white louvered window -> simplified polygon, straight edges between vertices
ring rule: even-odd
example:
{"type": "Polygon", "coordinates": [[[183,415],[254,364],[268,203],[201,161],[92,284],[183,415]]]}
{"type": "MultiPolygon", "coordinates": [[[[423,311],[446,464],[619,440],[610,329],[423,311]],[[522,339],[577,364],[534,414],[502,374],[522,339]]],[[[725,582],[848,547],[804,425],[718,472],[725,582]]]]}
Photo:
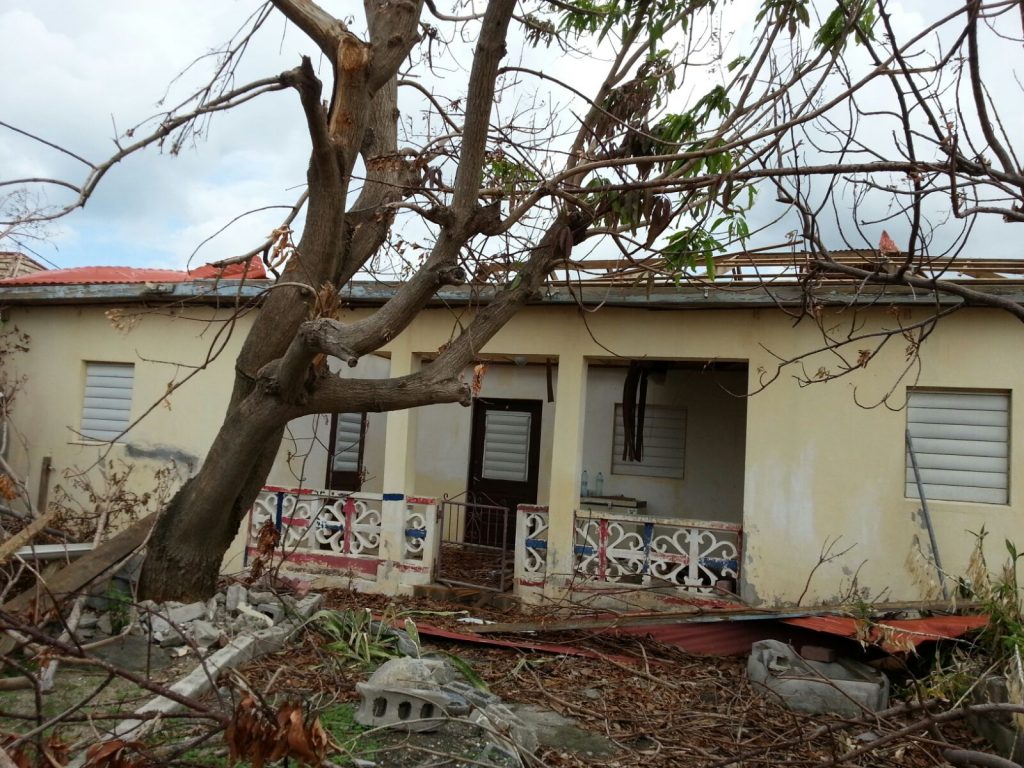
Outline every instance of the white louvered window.
{"type": "MultiPolygon", "coordinates": [[[[907,425],[925,496],[928,500],[942,500],[1007,504],[1009,485],[1009,425],[1010,397],[1008,393],[908,391],[907,425]]],[[[920,498],[909,451],[906,456],[906,497],[920,498]]]]}
{"type": "Polygon", "coordinates": [[[101,441],[114,441],[131,423],[131,412],[134,378],[134,364],[86,362],[86,380],[80,434],[85,439],[101,441]]]}
{"type": "Polygon", "coordinates": [[[482,466],[482,477],[489,479],[522,482],[527,481],[529,476],[529,464],[530,432],[532,416],[530,412],[488,410],[486,414],[482,466]]]}
{"type": "Polygon", "coordinates": [[[621,404],[616,404],[614,410],[612,474],[675,478],[684,478],[686,426],[686,409],[652,405],[647,405],[645,409],[641,461],[628,461],[623,459],[625,436],[621,404]]]}
{"type": "Polygon", "coordinates": [[[358,413],[337,413],[333,461],[333,471],[359,473],[360,450],[363,428],[363,413],[358,413]]]}

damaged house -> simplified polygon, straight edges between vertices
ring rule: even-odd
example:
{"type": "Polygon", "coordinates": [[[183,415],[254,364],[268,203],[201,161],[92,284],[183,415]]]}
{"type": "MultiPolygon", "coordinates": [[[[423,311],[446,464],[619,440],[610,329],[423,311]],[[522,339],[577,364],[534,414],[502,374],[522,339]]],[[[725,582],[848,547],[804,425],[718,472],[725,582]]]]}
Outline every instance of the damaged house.
{"type": "MultiPolygon", "coordinates": [[[[696,600],[740,599],[754,605],[815,604],[858,595],[895,601],[927,599],[941,594],[927,520],[949,585],[964,572],[982,527],[995,547],[1020,532],[1021,503],[1013,482],[1024,469],[1016,444],[1024,437],[1012,403],[1024,386],[1018,321],[996,310],[966,307],[941,319],[923,342],[912,328],[959,300],[823,281],[810,314],[795,322],[805,299],[800,257],[778,255],[720,261],[717,280],[679,285],[639,284],[635,275],[568,272],[500,331],[464,375],[478,393],[472,406],[438,405],[393,413],[325,414],[292,422],[268,481],[223,568],[237,572],[253,552],[256,531],[269,521],[278,529],[289,568],[360,589],[399,594],[436,581],[510,591],[531,603],[564,598],[623,609],[668,607],[696,600]]],[[[212,439],[229,396],[233,361],[267,280],[264,275],[108,268],[43,271],[0,282],[3,330],[29,334],[28,351],[9,357],[7,376],[24,380],[13,406],[8,457],[44,505],[65,478],[103,458],[140,466],[132,482],[145,483],[155,468],[172,466],[182,479],[197,468],[212,439]]],[[[406,331],[341,376],[402,376],[431,359],[490,292],[483,284],[443,289],[406,331]]],[[[1024,298],[1018,265],[980,260],[962,280],[1020,302],[1024,298]]],[[[355,282],[343,292],[344,320],[365,316],[390,297],[393,285],[355,282]]]]}

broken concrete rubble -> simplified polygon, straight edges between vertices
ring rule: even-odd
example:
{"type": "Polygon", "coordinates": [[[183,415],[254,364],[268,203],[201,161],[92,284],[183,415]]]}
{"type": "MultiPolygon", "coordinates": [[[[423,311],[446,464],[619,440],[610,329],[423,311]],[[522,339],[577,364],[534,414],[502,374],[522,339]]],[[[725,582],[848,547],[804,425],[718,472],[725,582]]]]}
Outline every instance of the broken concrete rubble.
{"type": "Polygon", "coordinates": [[[200,648],[206,648],[217,643],[224,634],[220,629],[208,621],[198,619],[190,624],[190,636],[194,643],[200,648]]]}
{"type": "MultiPolygon", "coordinates": [[[[192,647],[202,651],[214,646],[222,646],[233,637],[280,625],[299,615],[297,608],[299,601],[291,595],[279,596],[267,590],[249,592],[244,585],[234,583],[205,602],[182,603],[170,602],[162,604],[145,601],[133,605],[129,599],[96,598],[93,603],[103,608],[84,611],[75,632],[79,640],[90,640],[120,634],[126,626],[133,632],[147,635],[152,642],[168,650],[192,647]],[[252,608],[250,598],[262,601],[252,608]],[[137,616],[137,623],[131,624],[131,616],[137,616]]],[[[112,594],[112,581],[97,590],[100,594],[112,594]]],[[[124,580],[130,577],[130,571],[121,570],[114,578],[124,580]]]]}
{"type": "Polygon", "coordinates": [[[240,603],[247,603],[247,589],[241,584],[233,583],[227,587],[226,593],[225,606],[227,611],[232,612],[236,611],[240,603]]]}
{"type": "MultiPolygon", "coordinates": [[[[322,595],[312,594],[293,602],[292,619],[274,627],[243,634],[228,641],[226,645],[195,667],[191,673],[169,688],[174,692],[192,698],[198,698],[213,689],[213,682],[222,671],[236,667],[262,655],[280,649],[295,629],[319,608],[323,600],[322,595]]],[[[134,714],[143,715],[156,713],[165,714],[181,711],[182,705],[166,697],[157,696],[136,710],[134,714]]],[[[114,731],[117,736],[123,738],[139,738],[153,725],[154,720],[128,719],[120,723],[114,731]]]]}

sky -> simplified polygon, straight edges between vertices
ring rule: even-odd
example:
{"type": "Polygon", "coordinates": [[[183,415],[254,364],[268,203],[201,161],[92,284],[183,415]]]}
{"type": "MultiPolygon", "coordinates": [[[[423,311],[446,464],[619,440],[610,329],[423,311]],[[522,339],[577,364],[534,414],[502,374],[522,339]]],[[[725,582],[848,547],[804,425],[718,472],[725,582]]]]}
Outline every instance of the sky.
{"type": "MultiPolygon", "coordinates": [[[[194,249],[242,212],[267,205],[290,205],[302,191],[309,144],[295,92],[284,91],[260,97],[238,110],[216,116],[205,140],[173,157],[153,149],[127,159],[108,174],[87,206],[49,227],[45,239],[32,247],[50,266],[115,265],[181,268],[236,255],[261,242],[280,221],[281,211],[273,210],[245,217],[192,256],[194,249]]],[[[115,150],[112,138],[157,111],[168,86],[187,64],[225,41],[260,4],[257,0],[176,0],[172,3],[87,0],[0,0],[0,25],[6,36],[0,51],[0,69],[8,74],[0,119],[97,162],[115,150]]],[[[317,67],[325,67],[311,42],[275,14],[257,37],[238,74],[239,83],[272,75],[295,66],[303,52],[311,55],[317,67]]],[[[73,159],[0,127],[0,178],[48,175],[80,182],[87,169],[73,159]]],[[[540,49],[535,64],[552,69],[586,91],[596,87],[591,69],[583,62],[540,49]]],[[[1015,238],[1006,238],[1004,230],[989,223],[980,240],[988,255],[1016,255],[1015,238]]],[[[925,0],[891,2],[896,24],[918,25],[925,0]]],[[[210,69],[202,63],[170,86],[171,97],[186,95],[210,69]]],[[[733,0],[727,17],[741,26],[751,19],[754,0],[733,0]]],[[[362,4],[324,1],[324,6],[337,16],[362,15],[362,4]]],[[[63,204],[68,196],[51,187],[42,201],[63,204]]],[[[455,64],[450,77],[463,77],[465,60],[455,64]]]]}
{"type": "MultiPolygon", "coordinates": [[[[112,137],[155,113],[168,85],[188,63],[224,42],[259,3],[239,0],[220,2],[129,3],[1,0],[0,25],[5,31],[5,44],[0,52],[0,69],[12,74],[0,118],[89,159],[101,160],[116,150],[112,137]]],[[[295,92],[283,91],[258,98],[237,112],[217,115],[205,140],[173,157],[153,149],[129,158],[110,172],[86,207],[54,225],[37,252],[59,267],[104,264],[121,264],[148,267],[181,267],[198,244],[243,211],[267,205],[291,203],[300,195],[309,148],[295,92]]],[[[0,133],[0,174],[5,178],[42,175],[81,180],[87,168],[67,157],[8,131],[0,133]]],[[[274,17],[257,40],[239,71],[239,82],[273,75],[297,65],[300,51],[313,54],[303,37],[274,17]]],[[[249,249],[276,227],[281,212],[270,212],[243,222],[198,255],[200,263],[249,249]]],[[[182,97],[208,68],[201,66],[173,86],[172,93],[182,97]]],[[[51,190],[46,201],[58,205],[68,198],[58,190],[51,190]]]]}

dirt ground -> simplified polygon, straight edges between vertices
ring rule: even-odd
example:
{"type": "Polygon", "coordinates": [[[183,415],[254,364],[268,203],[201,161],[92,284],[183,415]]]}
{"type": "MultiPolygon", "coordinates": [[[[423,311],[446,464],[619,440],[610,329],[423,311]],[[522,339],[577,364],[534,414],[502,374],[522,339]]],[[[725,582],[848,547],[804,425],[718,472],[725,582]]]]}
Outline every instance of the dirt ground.
{"type": "MultiPolygon", "coordinates": [[[[925,723],[860,755],[859,750],[924,717],[911,687],[895,685],[893,705],[906,711],[855,721],[795,714],[754,690],[745,677],[745,659],[693,656],[643,637],[618,638],[594,632],[546,634],[530,640],[562,643],[601,654],[596,658],[553,654],[422,637],[425,653],[448,654],[462,661],[498,696],[530,717],[554,718],[557,725],[541,728],[541,747],[532,766],[645,766],[652,768],[799,765],[903,766],[917,768],[943,764],[940,751],[946,746],[986,749],[958,722],[940,725],[925,723]]],[[[373,668],[342,657],[326,647],[329,640],[316,631],[302,631],[285,650],[255,660],[219,680],[236,702],[247,690],[271,703],[298,702],[309,717],[317,715],[332,743],[330,765],[375,766],[477,766],[484,740],[463,724],[447,726],[436,733],[413,736],[393,731],[367,731],[351,719],[358,700],[355,683],[366,679],[373,668]]],[[[466,615],[497,621],[527,620],[528,614],[419,599],[395,600],[338,590],[326,593],[326,607],[338,611],[367,608],[394,617],[465,631],[457,619],[466,615]]],[[[224,738],[197,719],[169,720],[135,757],[140,765],[227,766],[224,738]]],[[[79,711],[74,721],[60,727],[60,741],[80,747],[100,739],[115,720],[103,717],[128,712],[151,695],[119,681],[111,684],[79,711]]],[[[64,666],[59,679],[60,692],[47,698],[45,714],[53,714],[94,690],[105,677],[80,667],[64,666]]],[[[39,724],[32,716],[32,691],[0,693],[0,727],[7,735],[39,724]]],[[[131,648],[135,667],[145,662],[158,680],[171,681],[196,662],[194,658],[168,663],[161,649],[131,648]]],[[[129,660],[128,650],[111,648],[112,660],[129,660]]]]}
{"type": "MultiPolygon", "coordinates": [[[[645,638],[621,639],[594,633],[560,633],[531,639],[564,643],[609,655],[633,657],[635,663],[533,652],[425,638],[425,649],[446,651],[464,660],[506,702],[550,709],[572,720],[581,731],[595,735],[614,748],[611,754],[595,754],[592,742],[567,739],[565,744],[543,744],[537,758],[547,766],[647,766],[657,768],[691,764],[705,767],[844,764],[860,766],[933,766],[943,764],[938,736],[961,747],[986,748],[959,723],[922,729],[911,738],[901,738],[867,755],[844,761],[843,757],[879,735],[920,718],[920,712],[893,715],[879,722],[847,722],[835,717],[798,715],[753,690],[745,675],[745,659],[695,656],[645,638]]],[[[356,701],[355,683],[367,674],[357,668],[337,669],[326,677],[321,673],[331,665],[317,636],[309,633],[297,647],[249,665],[243,672],[255,687],[275,678],[274,688],[304,696],[330,697],[337,701],[356,701]]],[[[327,593],[328,606],[337,610],[358,607],[405,612],[435,625],[459,628],[457,617],[443,613],[463,611],[484,619],[505,621],[526,620],[527,615],[413,599],[391,599],[338,591],[327,593]]]]}

